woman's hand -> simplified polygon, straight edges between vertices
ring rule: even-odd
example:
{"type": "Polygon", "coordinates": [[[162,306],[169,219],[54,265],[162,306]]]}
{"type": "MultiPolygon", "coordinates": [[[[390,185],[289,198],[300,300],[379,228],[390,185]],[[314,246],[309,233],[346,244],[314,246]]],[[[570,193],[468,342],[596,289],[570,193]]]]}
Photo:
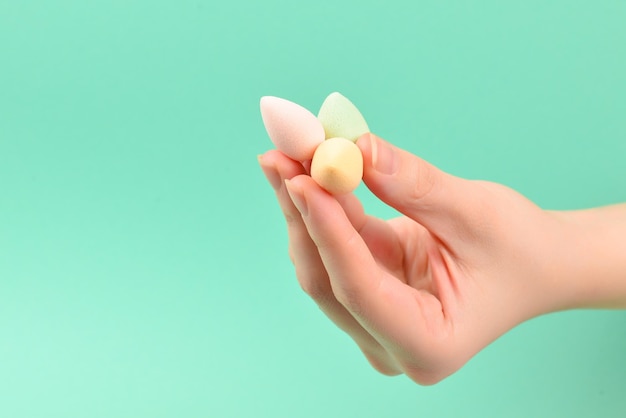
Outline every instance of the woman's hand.
{"type": "Polygon", "coordinates": [[[380,372],[390,375],[404,373],[420,384],[434,384],[454,372],[494,339],[521,322],[543,313],[572,307],[583,300],[584,286],[564,286],[563,277],[572,271],[572,255],[563,237],[575,240],[584,235],[575,231],[571,216],[543,210],[512,190],[494,183],[464,180],[445,173],[406,151],[401,150],[369,133],[357,140],[364,157],[364,182],[375,195],[405,216],[387,221],[366,215],[355,195],[332,196],[318,186],[307,174],[306,166],[272,150],[259,158],[262,169],[273,187],[287,222],[290,255],[300,284],[331,320],[353,338],[373,366],[380,372]]]}

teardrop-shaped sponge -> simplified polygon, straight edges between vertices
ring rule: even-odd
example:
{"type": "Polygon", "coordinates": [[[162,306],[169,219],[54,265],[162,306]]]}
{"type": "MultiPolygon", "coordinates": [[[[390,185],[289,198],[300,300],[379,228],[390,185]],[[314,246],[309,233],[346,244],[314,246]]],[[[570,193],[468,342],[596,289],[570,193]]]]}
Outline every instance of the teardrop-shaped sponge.
{"type": "Polygon", "coordinates": [[[325,138],[342,137],[350,140],[354,142],[363,134],[369,132],[369,128],[363,116],[352,102],[338,92],[334,92],[329,95],[323,103],[318,114],[318,118],[325,130],[325,138]]]}
{"type": "Polygon", "coordinates": [[[270,138],[278,150],[294,160],[303,161],[312,159],[315,150],[319,144],[325,140],[324,128],[315,115],[305,108],[288,100],[272,96],[263,96],[260,102],[260,106],[263,122],[270,138]]]}

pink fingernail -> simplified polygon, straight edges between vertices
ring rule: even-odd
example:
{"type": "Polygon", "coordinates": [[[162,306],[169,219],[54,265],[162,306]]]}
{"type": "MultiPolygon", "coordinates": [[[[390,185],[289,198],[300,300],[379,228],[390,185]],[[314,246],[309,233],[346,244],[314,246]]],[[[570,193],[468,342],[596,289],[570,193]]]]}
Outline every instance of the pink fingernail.
{"type": "Polygon", "coordinates": [[[303,191],[301,187],[296,185],[291,181],[287,179],[285,182],[286,187],[292,201],[303,217],[308,214],[308,208],[306,200],[303,191]]]}
{"type": "Polygon", "coordinates": [[[262,170],[270,183],[274,190],[278,190],[282,183],[281,177],[278,173],[276,168],[273,164],[269,164],[265,162],[262,155],[257,156],[257,157],[262,170]]]}
{"type": "Polygon", "coordinates": [[[371,158],[373,167],[382,174],[393,175],[397,170],[397,157],[394,149],[388,144],[370,134],[371,158]]]}

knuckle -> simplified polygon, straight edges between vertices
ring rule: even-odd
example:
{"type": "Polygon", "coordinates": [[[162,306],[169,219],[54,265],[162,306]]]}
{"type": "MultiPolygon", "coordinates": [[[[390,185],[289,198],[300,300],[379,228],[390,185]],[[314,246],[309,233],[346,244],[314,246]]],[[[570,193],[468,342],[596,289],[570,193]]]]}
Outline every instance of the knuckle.
{"type": "Polygon", "coordinates": [[[432,346],[428,352],[422,352],[419,356],[416,350],[413,357],[400,360],[400,365],[405,375],[415,382],[423,386],[430,386],[440,382],[459,368],[457,356],[445,347],[436,347],[432,346]]]}
{"type": "Polygon", "coordinates": [[[362,302],[358,296],[358,292],[354,289],[349,287],[343,286],[342,288],[335,291],[334,293],[337,300],[350,312],[356,316],[359,317],[363,316],[363,309],[362,302]]]}
{"type": "Polygon", "coordinates": [[[431,195],[435,188],[437,181],[434,167],[429,167],[427,163],[420,161],[419,163],[414,165],[412,169],[413,172],[411,177],[413,180],[408,192],[409,200],[415,203],[422,203],[426,197],[431,195]]]}
{"type": "Polygon", "coordinates": [[[320,272],[307,269],[295,262],[295,271],[299,286],[307,295],[316,301],[326,301],[332,293],[329,282],[320,272]]]}
{"type": "Polygon", "coordinates": [[[396,376],[402,373],[399,369],[392,364],[393,363],[390,359],[388,353],[380,354],[371,352],[368,350],[361,348],[361,349],[370,365],[378,372],[386,376],[396,376]]]}
{"type": "Polygon", "coordinates": [[[283,214],[287,225],[295,225],[298,220],[299,216],[292,213],[292,212],[285,210],[283,210],[283,214]]]}
{"type": "Polygon", "coordinates": [[[330,289],[324,283],[319,280],[315,280],[312,278],[305,278],[298,274],[298,281],[301,288],[304,292],[306,294],[313,299],[319,304],[324,304],[329,298],[330,289]]]}

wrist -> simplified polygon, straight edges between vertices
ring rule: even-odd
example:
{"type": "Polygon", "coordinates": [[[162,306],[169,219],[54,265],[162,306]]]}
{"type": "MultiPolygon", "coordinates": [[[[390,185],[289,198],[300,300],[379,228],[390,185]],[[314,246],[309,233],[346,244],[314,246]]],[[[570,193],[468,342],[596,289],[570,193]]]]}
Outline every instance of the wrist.
{"type": "Polygon", "coordinates": [[[553,310],[588,308],[602,308],[607,309],[626,308],[626,204],[600,208],[576,211],[548,212],[555,217],[556,225],[553,256],[548,256],[546,271],[549,271],[547,282],[555,296],[553,310]]]}

